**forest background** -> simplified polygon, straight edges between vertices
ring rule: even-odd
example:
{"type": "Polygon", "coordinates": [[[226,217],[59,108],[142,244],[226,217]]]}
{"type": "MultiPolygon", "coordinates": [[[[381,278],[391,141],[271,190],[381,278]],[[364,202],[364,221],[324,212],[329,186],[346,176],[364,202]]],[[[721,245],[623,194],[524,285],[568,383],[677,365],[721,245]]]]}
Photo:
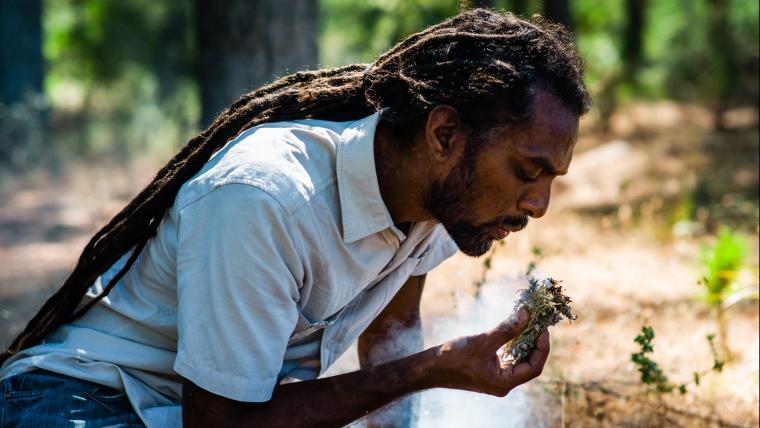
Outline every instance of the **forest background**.
{"type": "Polygon", "coordinates": [[[459,2],[454,0],[232,0],[216,2],[197,0],[4,0],[0,2],[0,202],[0,344],[6,345],[44,298],[59,285],[87,238],[146,183],[159,166],[242,92],[299,69],[367,62],[407,35],[471,7],[494,7],[525,16],[540,13],[573,29],[584,62],[595,106],[585,119],[571,174],[557,183],[550,213],[484,259],[458,257],[444,265],[424,299],[428,341],[440,340],[434,330],[435,320],[456,319],[478,309],[491,284],[512,287],[526,266],[538,266],[564,280],[582,315],[576,324],[557,328],[549,373],[543,382],[526,391],[533,414],[548,426],[601,424],[757,425],[758,421],[758,174],[759,12],[756,0],[503,0],[459,2]],[[708,384],[693,375],[721,363],[721,370],[709,370],[708,384]],[[646,340],[657,342],[656,352],[643,352],[646,340]],[[658,339],[648,339],[641,327],[653,327],[658,339]],[[579,368],[578,354],[593,357],[579,368]]]}

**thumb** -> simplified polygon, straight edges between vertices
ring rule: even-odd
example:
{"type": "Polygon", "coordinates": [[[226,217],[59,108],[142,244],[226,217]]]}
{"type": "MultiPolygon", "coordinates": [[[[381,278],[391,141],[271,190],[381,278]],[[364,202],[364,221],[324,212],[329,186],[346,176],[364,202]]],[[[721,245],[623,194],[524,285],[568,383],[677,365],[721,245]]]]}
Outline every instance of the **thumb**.
{"type": "Polygon", "coordinates": [[[509,317],[488,333],[489,338],[494,347],[500,347],[507,342],[515,338],[524,330],[528,323],[530,316],[529,312],[525,309],[520,309],[512,313],[509,317]]]}

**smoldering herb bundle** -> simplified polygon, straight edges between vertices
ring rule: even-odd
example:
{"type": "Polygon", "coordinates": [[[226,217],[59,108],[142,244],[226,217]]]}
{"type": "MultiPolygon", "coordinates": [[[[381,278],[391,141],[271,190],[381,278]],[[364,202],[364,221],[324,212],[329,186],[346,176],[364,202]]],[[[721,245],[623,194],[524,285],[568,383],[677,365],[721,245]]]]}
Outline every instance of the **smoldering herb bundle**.
{"type": "Polygon", "coordinates": [[[527,288],[520,290],[515,310],[525,309],[531,314],[528,324],[521,334],[499,351],[503,363],[514,362],[519,362],[527,358],[536,346],[538,338],[544,328],[555,325],[564,318],[574,321],[577,317],[573,314],[570,306],[571,298],[565,295],[558,281],[551,278],[538,279],[529,274],[527,277],[529,285],[527,288]]]}

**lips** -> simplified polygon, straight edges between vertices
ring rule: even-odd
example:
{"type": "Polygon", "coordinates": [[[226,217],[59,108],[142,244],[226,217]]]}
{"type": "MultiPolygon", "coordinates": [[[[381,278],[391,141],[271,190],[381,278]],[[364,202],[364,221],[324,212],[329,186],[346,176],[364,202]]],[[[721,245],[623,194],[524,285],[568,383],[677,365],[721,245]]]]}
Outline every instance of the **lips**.
{"type": "Polygon", "coordinates": [[[505,238],[509,235],[511,231],[509,229],[501,227],[497,227],[496,229],[495,238],[497,240],[501,240],[505,238]]]}
{"type": "Polygon", "coordinates": [[[519,232],[525,228],[524,226],[518,226],[514,227],[497,225],[494,228],[495,231],[493,236],[495,240],[500,240],[505,238],[511,233],[519,232]]]}

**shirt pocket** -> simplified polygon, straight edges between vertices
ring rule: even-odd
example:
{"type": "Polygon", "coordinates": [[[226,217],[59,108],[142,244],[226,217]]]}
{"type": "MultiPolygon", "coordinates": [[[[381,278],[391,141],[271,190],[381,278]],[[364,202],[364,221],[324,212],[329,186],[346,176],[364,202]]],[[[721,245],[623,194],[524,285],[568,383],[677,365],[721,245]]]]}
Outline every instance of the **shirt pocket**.
{"type": "Polygon", "coordinates": [[[338,319],[345,309],[345,306],[336,313],[324,320],[316,321],[312,321],[305,316],[299,308],[298,313],[298,320],[295,329],[288,342],[288,346],[298,342],[305,338],[322,329],[323,329],[332,324],[338,319]]]}

